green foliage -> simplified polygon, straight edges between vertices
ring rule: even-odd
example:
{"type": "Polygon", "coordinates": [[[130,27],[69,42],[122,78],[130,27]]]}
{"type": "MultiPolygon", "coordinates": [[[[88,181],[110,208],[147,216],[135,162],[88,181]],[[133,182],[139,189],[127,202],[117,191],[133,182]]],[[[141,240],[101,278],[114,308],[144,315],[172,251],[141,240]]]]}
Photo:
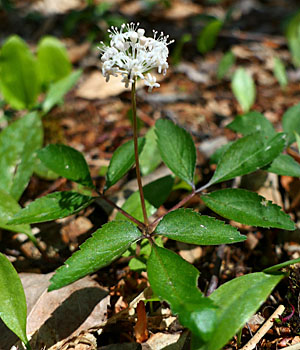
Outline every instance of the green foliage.
{"type": "Polygon", "coordinates": [[[287,27],[286,34],[286,36],[288,43],[289,48],[292,55],[293,62],[296,67],[300,67],[300,29],[299,31],[300,25],[300,13],[297,13],[290,21],[287,27]]]}
{"type": "Polygon", "coordinates": [[[209,340],[213,333],[216,320],[216,310],[213,303],[207,298],[205,298],[197,286],[199,271],[192,265],[187,262],[175,253],[169,250],[153,245],[151,254],[147,264],[147,272],[151,287],[155,294],[169,303],[173,312],[179,315],[179,319],[182,324],[190,329],[192,332],[205,341],[209,340]]]}
{"type": "Polygon", "coordinates": [[[67,76],[71,73],[72,67],[71,63],[68,57],[67,52],[63,44],[59,40],[54,37],[46,36],[39,42],[37,50],[37,57],[39,74],[41,83],[45,86],[48,86],[50,83],[55,82],[67,76]]]}
{"type": "Polygon", "coordinates": [[[11,220],[9,220],[8,224],[18,225],[22,224],[44,222],[61,218],[74,214],[85,208],[93,202],[93,198],[86,196],[80,194],[76,192],[69,191],[65,192],[63,191],[61,192],[55,192],[45,196],[37,199],[31,203],[25,208],[15,214],[11,220]]]}
{"type": "Polygon", "coordinates": [[[224,54],[218,65],[217,72],[217,78],[221,80],[222,79],[225,77],[229,70],[234,64],[236,59],[234,54],[232,51],[228,51],[228,52],[224,54]]]}
{"type": "Polygon", "coordinates": [[[6,41],[2,47],[0,55],[0,89],[6,101],[14,108],[19,110],[24,109],[29,109],[33,107],[37,101],[37,97],[40,91],[40,84],[38,74],[36,61],[25,42],[17,36],[12,36],[6,40],[6,41]]]}
{"type": "Polygon", "coordinates": [[[280,282],[284,275],[280,274],[272,275],[260,272],[242,276],[234,279],[220,286],[217,290],[213,292],[209,298],[217,307],[216,312],[216,324],[212,336],[209,341],[204,343],[200,350],[220,350],[227,342],[232,337],[242,328],[249,319],[258,309],[268,296],[276,285],[280,282]]]}
{"type": "Polygon", "coordinates": [[[0,88],[5,100],[12,107],[18,110],[40,107],[37,103],[38,96],[41,92],[41,87],[46,88],[46,98],[42,104],[43,113],[47,113],[54,105],[61,103],[63,97],[73,86],[77,81],[81,73],[80,71],[71,73],[72,66],[67,54],[66,50],[61,42],[54,37],[47,36],[40,41],[38,47],[38,60],[34,57],[26,43],[19,37],[15,35],[8,38],[2,47],[0,57],[0,88]]]}
{"type": "Polygon", "coordinates": [[[210,21],[203,29],[197,39],[197,47],[200,53],[204,54],[213,49],[216,43],[218,35],[223,25],[223,21],[217,19],[213,19],[215,20],[210,21]]]}
{"type": "Polygon", "coordinates": [[[63,102],[63,98],[66,93],[76,84],[82,73],[82,71],[81,70],[77,70],[56,82],[51,84],[50,85],[49,89],[42,104],[42,109],[45,114],[49,112],[54,106],[63,102]]]}
{"type": "Polygon", "coordinates": [[[247,237],[240,234],[237,229],[229,225],[225,225],[225,223],[212,217],[201,215],[190,209],[179,209],[166,215],[160,222],[155,231],[156,234],[163,235],[171,239],[187,243],[201,245],[213,245],[233,243],[244,241],[247,237]]]}
{"type": "Polygon", "coordinates": [[[220,215],[228,219],[233,220],[248,225],[271,228],[269,227],[279,228],[287,230],[295,230],[295,225],[289,216],[282,211],[280,207],[253,192],[241,189],[223,189],[208,194],[201,197],[205,204],[211,209],[220,215]]]}
{"type": "MultiPolygon", "coordinates": [[[[138,191],[129,196],[129,197],[122,206],[123,211],[124,210],[135,218],[140,221],[143,221],[143,214],[141,206],[140,196],[139,191],[138,191]]],[[[156,208],[152,205],[145,198],[145,204],[147,215],[148,217],[152,215],[156,212],[156,208]]],[[[118,212],[115,219],[120,221],[121,220],[130,220],[125,217],[119,212],[118,212]]]]}
{"type": "Polygon", "coordinates": [[[145,145],[140,155],[140,165],[141,171],[143,175],[147,175],[154,171],[158,166],[161,162],[161,158],[157,145],[156,140],[155,129],[154,127],[149,130],[145,136],[145,145]]]}
{"type": "Polygon", "coordinates": [[[9,230],[15,232],[19,232],[24,233],[34,240],[33,236],[31,232],[31,229],[29,225],[8,225],[7,223],[16,213],[20,211],[21,208],[15,199],[10,195],[6,192],[4,190],[0,189],[0,228],[9,230]]]}
{"type": "Polygon", "coordinates": [[[238,68],[235,72],[232,78],[232,83],[231,85],[233,93],[240,105],[244,112],[248,112],[254,103],[256,98],[256,89],[254,81],[250,74],[243,68],[238,68]]]}
{"type": "Polygon", "coordinates": [[[295,136],[295,132],[299,134],[300,134],[300,121],[299,123],[300,117],[300,103],[294,106],[293,106],[287,110],[284,114],[282,118],[282,123],[283,129],[288,135],[288,145],[289,145],[296,141],[295,136]]]}
{"type": "Polygon", "coordinates": [[[169,120],[160,119],[156,122],[155,129],[156,127],[157,143],[162,158],[165,163],[172,171],[176,175],[194,187],[193,181],[196,162],[196,149],[192,138],[190,134],[182,128],[179,127],[169,120]]]}
{"type": "Polygon", "coordinates": [[[180,63],[182,55],[182,53],[184,45],[192,40],[192,37],[190,33],[186,33],[182,35],[180,39],[176,41],[176,45],[174,49],[173,48],[172,59],[172,63],[173,65],[177,65],[180,63]]]}
{"type": "Polygon", "coordinates": [[[217,183],[231,179],[235,177],[250,173],[268,164],[281,153],[285,146],[286,135],[282,133],[278,133],[274,137],[270,138],[265,137],[262,133],[258,132],[246,136],[234,142],[222,155],[221,159],[219,160],[217,168],[209,184],[217,183]]]}
{"type": "Polygon", "coordinates": [[[300,263],[300,258],[295,259],[289,260],[279,264],[277,264],[263,270],[264,273],[275,273],[281,269],[291,265],[300,263]]]}
{"type": "Polygon", "coordinates": [[[245,136],[259,131],[266,136],[271,137],[276,133],[272,124],[264,115],[256,111],[252,111],[245,114],[235,117],[234,121],[227,125],[226,127],[238,133],[245,135],[245,136]]]}
{"type": "MultiPolygon", "coordinates": [[[[147,214],[149,216],[153,215],[156,211],[165,201],[171,192],[174,181],[171,176],[165,176],[150,183],[144,186],[143,189],[147,214]]],[[[122,207],[123,211],[124,210],[138,220],[143,222],[143,215],[141,206],[139,190],[130,196],[125,202],[122,207]]],[[[126,219],[121,213],[117,213],[116,220],[122,220],[126,219]]]]}
{"type": "Polygon", "coordinates": [[[286,72],[285,66],[281,59],[277,57],[275,57],[274,60],[274,64],[273,68],[274,74],[281,87],[284,88],[288,84],[288,80],[286,72]]]}
{"type": "Polygon", "coordinates": [[[38,151],[38,156],[43,163],[50,169],[59,175],[64,177],[70,180],[81,184],[88,187],[92,188],[94,187],[87,164],[82,154],[78,151],[68,146],[61,144],[51,144],[46,147],[38,151]]]}
{"type": "Polygon", "coordinates": [[[300,137],[298,133],[296,132],[295,131],[296,142],[297,141],[298,150],[300,153],[300,137]]]}
{"type": "Polygon", "coordinates": [[[276,158],[275,158],[273,162],[269,165],[264,168],[266,171],[280,175],[283,175],[295,177],[300,177],[300,164],[297,162],[290,156],[286,154],[281,154],[276,158]]]}
{"type": "Polygon", "coordinates": [[[39,116],[36,112],[32,112],[12,123],[0,133],[0,188],[6,191],[14,198],[18,201],[27,185],[35,167],[36,157],[36,151],[42,146],[43,133],[41,121],[39,116]]]}
{"type": "Polygon", "coordinates": [[[66,261],[64,265],[59,268],[51,279],[51,284],[48,290],[50,291],[58,289],[75,281],[107,265],[117,258],[129,248],[131,244],[137,241],[141,238],[141,232],[131,223],[124,221],[113,221],[104,225],[93,234],[93,236],[86,241],[80,246],[80,250],[76,252],[66,261]]]}
{"type": "MultiPolygon", "coordinates": [[[[106,182],[105,189],[107,189],[113,185],[125,175],[130,169],[133,165],[135,161],[134,150],[134,143],[132,139],[119,147],[114,153],[111,159],[106,176],[106,182]]],[[[138,150],[140,154],[143,149],[145,142],[145,138],[139,138],[138,143],[138,150]]]]}
{"type": "Polygon", "coordinates": [[[12,264],[10,262],[4,255],[0,253],[0,317],[7,327],[19,337],[26,346],[27,349],[31,349],[29,343],[26,333],[26,325],[27,309],[25,296],[22,284],[18,275],[12,264]]]}

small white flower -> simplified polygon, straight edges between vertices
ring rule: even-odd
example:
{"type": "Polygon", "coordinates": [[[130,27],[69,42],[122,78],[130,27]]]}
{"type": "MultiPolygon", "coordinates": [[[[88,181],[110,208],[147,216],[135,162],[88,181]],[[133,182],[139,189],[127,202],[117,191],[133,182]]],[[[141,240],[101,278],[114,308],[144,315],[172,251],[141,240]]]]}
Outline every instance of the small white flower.
{"type": "Polygon", "coordinates": [[[101,60],[103,63],[102,68],[102,72],[107,82],[112,74],[114,76],[121,74],[126,87],[135,81],[137,77],[143,80],[151,92],[154,87],[159,87],[155,77],[148,73],[151,69],[157,68],[159,73],[163,73],[165,76],[168,66],[167,59],[169,54],[168,45],[174,42],[174,40],[168,42],[168,36],[164,36],[162,32],[158,36],[158,32],[154,31],[154,37],[145,37],[145,29],[139,28],[139,24],[129,23],[131,24],[123,24],[120,29],[113,27],[109,30],[110,46],[106,46],[103,42],[99,48],[102,54],[101,60]],[[147,78],[143,75],[148,72],[147,78]]]}
{"type": "Polygon", "coordinates": [[[152,74],[148,73],[147,76],[144,81],[145,81],[145,85],[148,86],[148,91],[151,92],[154,87],[160,87],[160,84],[156,82],[156,77],[151,75],[152,74]]]}

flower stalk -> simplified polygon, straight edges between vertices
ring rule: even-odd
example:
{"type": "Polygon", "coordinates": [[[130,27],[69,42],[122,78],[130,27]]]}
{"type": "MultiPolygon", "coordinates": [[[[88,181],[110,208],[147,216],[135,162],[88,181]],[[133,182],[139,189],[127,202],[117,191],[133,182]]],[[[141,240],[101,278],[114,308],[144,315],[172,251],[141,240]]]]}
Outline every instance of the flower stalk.
{"type": "Polygon", "coordinates": [[[134,144],[135,161],[136,167],[136,173],[138,186],[139,190],[140,198],[142,209],[144,221],[145,226],[148,227],[149,221],[148,223],[148,218],[146,210],[145,202],[142,184],[140,169],[139,161],[138,144],[138,130],[137,123],[136,102],[136,83],[135,79],[132,83],[131,95],[133,122],[134,144]]]}

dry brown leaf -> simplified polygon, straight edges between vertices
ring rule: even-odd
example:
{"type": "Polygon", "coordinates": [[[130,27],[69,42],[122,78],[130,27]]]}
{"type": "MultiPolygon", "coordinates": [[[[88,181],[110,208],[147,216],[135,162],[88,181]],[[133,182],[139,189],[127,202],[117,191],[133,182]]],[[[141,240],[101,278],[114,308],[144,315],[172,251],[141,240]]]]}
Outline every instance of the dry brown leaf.
{"type": "Polygon", "coordinates": [[[172,7],[163,12],[164,16],[164,18],[172,20],[181,20],[194,15],[202,13],[203,10],[202,7],[196,4],[192,3],[187,3],[182,1],[180,2],[174,2],[172,3],[172,7]]]}
{"type": "Polygon", "coordinates": [[[150,346],[152,350],[159,350],[163,349],[168,346],[172,344],[177,343],[180,337],[180,334],[174,334],[160,333],[160,332],[152,335],[148,341],[146,343],[150,346]]]}
{"type": "Polygon", "coordinates": [[[144,301],[139,301],[136,309],[137,315],[137,322],[134,328],[135,335],[137,343],[141,343],[147,340],[148,338],[147,319],[147,318],[144,301]]]}
{"type": "Polygon", "coordinates": [[[116,96],[125,91],[130,89],[125,89],[124,83],[121,82],[122,78],[121,76],[115,77],[110,78],[109,82],[106,82],[106,80],[103,76],[100,71],[93,71],[90,75],[81,85],[75,92],[76,96],[79,97],[91,100],[98,99],[104,99],[109,97],[116,96]]]}
{"type": "MultiPolygon", "coordinates": [[[[110,302],[110,297],[105,289],[103,288],[89,276],[77,281],[70,285],[55,291],[47,292],[49,281],[53,273],[48,274],[19,274],[25,291],[28,306],[27,329],[27,333],[31,338],[31,344],[34,349],[42,349],[45,345],[48,350],[48,348],[63,340],[79,335],[82,331],[92,327],[101,322],[106,321],[107,308],[110,302]]],[[[3,346],[3,341],[6,337],[6,333],[1,333],[0,342],[0,349],[7,349],[7,345],[3,346]]]]}
{"type": "Polygon", "coordinates": [[[72,45],[72,46],[68,48],[68,54],[69,58],[72,63],[73,64],[79,61],[87,55],[91,46],[90,42],[83,42],[82,44],[78,45],[72,45]]]}
{"type": "Polygon", "coordinates": [[[86,1],[82,0],[41,0],[36,2],[34,2],[31,7],[30,5],[30,10],[28,11],[36,11],[41,13],[45,15],[54,14],[62,14],[67,12],[71,10],[78,10],[83,9],[86,5],[86,1]]]}

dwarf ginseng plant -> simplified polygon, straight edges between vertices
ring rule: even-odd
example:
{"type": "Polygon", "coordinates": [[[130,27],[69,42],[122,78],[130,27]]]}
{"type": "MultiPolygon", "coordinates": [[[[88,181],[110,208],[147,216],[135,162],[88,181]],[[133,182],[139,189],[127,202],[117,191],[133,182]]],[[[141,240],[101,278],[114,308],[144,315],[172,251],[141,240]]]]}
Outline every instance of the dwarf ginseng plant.
{"type": "Polygon", "coordinates": [[[277,206],[255,193],[241,189],[223,189],[207,194],[207,189],[211,186],[257,170],[261,168],[278,173],[278,163],[286,146],[292,142],[294,135],[290,127],[283,133],[276,133],[273,127],[263,115],[256,113],[254,118],[244,114],[231,128],[246,135],[219,151],[217,168],[209,183],[198,189],[194,182],[194,175],[196,164],[196,150],[191,134],[169,120],[159,119],[155,126],[156,143],[163,161],[175,175],[191,186],[191,192],[165,215],[151,220],[151,215],[163,204],[172,189],[173,181],[172,176],[163,177],[143,187],[140,168],[139,156],[147,142],[144,137],[138,138],[136,106],[136,82],[139,77],[151,90],[160,86],[149,72],[153,68],[165,74],[168,67],[168,37],[154,31],[154,37],[145,37],[145,30],[134,24],[110,29],[110,46],[101,45],[102,71],[108,82],[111,75],[122,75],[124,84],[131,87],[133,120],[133,139],[118,148],[111,159],[106,176],[106,182],[103,192],[95,188],[86,162],[82,154],[76,150],[64,145],[49,145],[38,152],[39,159],[49,168],[61,176],[92,189],[98,196],[88,196],[75,192],[55,192],[34,201],[15,215],[8,223],[13,224],[36,223],[61,218],[78,212],[100,197],[124,215],[117,215],[116,220],[107,223],[97,230],[55,273],[48,291],[58,289],[100,269],[119,257],[135,243],[147,239],[151,246],[151,252],[146,264],[149,281],[155,295],[169,303],[173,312],[179,316],[180,322],[192,331],[192,349],[218,350],[239,330],[264,301],[275,286],[283,277],[282,273],[272,274],[276,269],[245,275],[224,284],[207,297],[198,288],[199,271],[174,252],[156,244],[156,236],[162,236],[182,242],[200,245],[213,245],[228,244],[245,241],[246,237],[240,234],[236,228],[212,217],[200,214],[190,209],[181,208],[194,196],[199,195],[208,207],[223,217],[248,225],[294,230],[295,226],[288,215],[277,206]],[[126,204],[121,208],[107,197],[106,191],[125,175],[135,164],[140,211],[126,210],[126,204]]]}

